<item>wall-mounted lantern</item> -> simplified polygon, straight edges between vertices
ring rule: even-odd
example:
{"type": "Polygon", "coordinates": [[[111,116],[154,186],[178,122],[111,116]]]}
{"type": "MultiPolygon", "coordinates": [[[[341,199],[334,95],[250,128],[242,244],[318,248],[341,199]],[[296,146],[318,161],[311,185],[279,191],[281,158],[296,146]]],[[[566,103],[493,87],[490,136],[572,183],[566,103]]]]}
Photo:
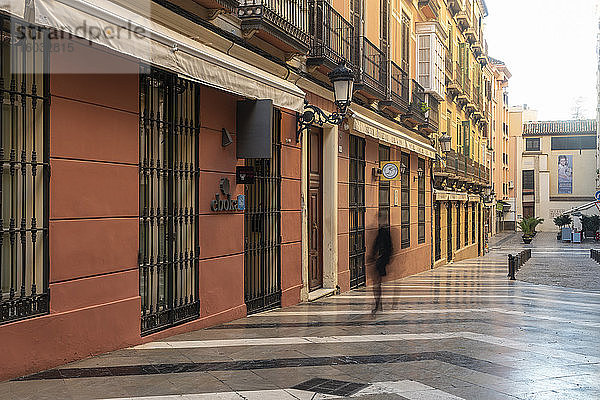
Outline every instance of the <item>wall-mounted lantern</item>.
{"type": "Polygon", "coordinates": [[[418,168],[417,173],[417,174],[413,179],[415,182],[417,179],[421,179],[424,175],[424,170],[422,168],[418,168]]]}
{"type": "Polygon", "coordinates": [[[337,112],[332,113],[328,116],[325,112],[316,106],[305,103],[305,111],[301,114],[297,113],[297,131],[296,140],[297,144],[301,140],[302,132],[307,131],[313,125],[323,126],[323,124],[328,123],[335,125],[341,124],[346,115],[348,107],[352,100],[354,81],[354,74],[352,70],[346,67],[343,61],[332,71],[328,75],[334,89],[334,101],[337,108],[337,112]]]}
{"type": "Polygon", "coordinates": [[[443,135],[439,137],[439,142],[441,151],[445,154],[449,153],[451,150],[451,138],[448,134],[444,133],[443,135]]]}

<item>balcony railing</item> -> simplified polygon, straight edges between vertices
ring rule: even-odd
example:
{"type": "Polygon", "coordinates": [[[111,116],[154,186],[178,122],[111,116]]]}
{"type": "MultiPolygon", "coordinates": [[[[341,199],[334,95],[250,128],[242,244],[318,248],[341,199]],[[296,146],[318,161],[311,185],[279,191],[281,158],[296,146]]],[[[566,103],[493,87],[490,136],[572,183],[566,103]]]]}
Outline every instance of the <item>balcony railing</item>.
{"type": "Polygon", "coordinates": [[[453,79],[453,56],[451,52],[447,52],[446,54],[445,61],[445,67],[446,75],[451,79],[453,79]]]}
{"type": "Polygon", "coordinates": [[[380,102],[380,105],[396,114],[401,114],[406,113],[410,105],[410,81],[406,72],[402,70],[400,66],[394,62],[390,60],[388,64],[389,76],[389,82],[387,100],[380,102]]]}
{"type": "Polygon", "coordinates": [[[456,66],[455,69],[456,72],[455,77],[455,81],[461,89],[463,88],[464,84],[464,75],[462,72],[462,70],[461,65],[459,61],[456,61],[455,66],[456,66]]]}
{"type": "Polygon", "coordinates": [[[365,37],[359,37],[357,40],[362,50],[357,53],[359,59],[355,61],[355,65],[359,67],[356,85],[356,89],[364,95],[368,97],[384,99],[387,93],[387,62],[385,54],[365,37]]]}
{"type": "Polygon", "coordinates": [[[434,132],[439,130],[439,102],[429,94],[429,99],[427,119],[427,124],[429,129],[434,132]]]}
{"type": "Polygon", "coordinates": [[[310,12],[310,30],[313,42],[307,61],[308,65],[324,65],[329,69],[333,68],[342,61],[352,65],[352,56],[354,52],[354,32],[352,24],[345,19],[341,14],[336,11],[328,1],[322,0],[309,0],[310,12]]]}
{"type": "Polygon", "coordinates": [[[440,7],[436,0],[419,0],[418,2],[418,6],[422,11],[427,18],[435,19],[439,17],[440,7]]]}
{"type": "Polygon", "coordinates": [[[309,32],[309,14],[308,0],[240,0],[240,5],[238,9],[238,16],[242,22],[241,27],[245,35],[253,33],[258,37],[287,52],[306,53],[310,47],[309,32]]]}
{"type": "Polygon", "coordinates": [[[223,10],[232,11],[236,9],[239,5],[239,0],[193,0],[197,3],[209,9],[215,10],[223,10]]]}
{"type": "Polygon", "coordinates": [[[434,173],[439,174],[448,175],[454,179],[465,181],[470,181],[478,185],[488,185],[490,177],[489,168],[472,160],[461,153],[457,153],[453,150],[445,155],[445,163],[437,164],[434,170],[434,173]]]}

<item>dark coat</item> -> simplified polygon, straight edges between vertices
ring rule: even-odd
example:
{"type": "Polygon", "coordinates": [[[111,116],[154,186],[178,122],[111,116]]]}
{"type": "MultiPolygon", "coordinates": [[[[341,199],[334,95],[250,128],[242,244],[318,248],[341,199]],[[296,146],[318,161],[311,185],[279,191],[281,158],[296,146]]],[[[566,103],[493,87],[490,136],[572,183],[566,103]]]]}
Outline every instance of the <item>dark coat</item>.
{"type": "Polygon", "coordinates": [[[376,260],[376,267],[378,272],[380,276],[385,276],[387,273],[386,268],[390,261],[391,256],[393,251],[393,247],[390,232],[389,227],[380,227],[378,230],[377,236],[374,243],[372,251],[372,255],[376,260]]]}

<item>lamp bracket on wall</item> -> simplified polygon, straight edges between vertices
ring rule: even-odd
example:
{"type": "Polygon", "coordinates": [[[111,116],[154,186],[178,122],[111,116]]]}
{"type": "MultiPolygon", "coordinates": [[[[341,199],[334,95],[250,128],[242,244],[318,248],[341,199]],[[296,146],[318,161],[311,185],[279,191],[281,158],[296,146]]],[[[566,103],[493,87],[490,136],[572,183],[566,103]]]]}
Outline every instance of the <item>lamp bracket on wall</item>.
{"type": "Polygon", "coordinates": [[[322,110],[319,107],[309,104],[305,100],[305,107],[303,113],[297,113],[297,125],[296,142],[299,143],[301,139],[303,132],[308,132],[311,126],[316,125],[320,127],[327,123],[328,124],[337,125],[341,124],[345,117],[346,109],[342,109],[338,112],[334,112],[328,115],[322,110]]]}

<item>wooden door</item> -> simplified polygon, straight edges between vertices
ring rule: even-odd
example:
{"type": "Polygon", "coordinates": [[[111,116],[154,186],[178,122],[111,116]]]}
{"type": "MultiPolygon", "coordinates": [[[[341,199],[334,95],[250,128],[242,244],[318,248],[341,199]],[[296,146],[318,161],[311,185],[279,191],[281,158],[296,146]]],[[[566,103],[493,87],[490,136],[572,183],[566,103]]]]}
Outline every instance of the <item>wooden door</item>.
{"type": "Polygon", "coordinates": [[[323,287],[323,225],[322,227],[323,215],[322,176],[323,168],[322,143],[322,129],[318,128],[311,128],[309,133],[308,160],[308,213],[309,235],[309,255],[308,272],[309,290],[314,290],[323,287]]]}

